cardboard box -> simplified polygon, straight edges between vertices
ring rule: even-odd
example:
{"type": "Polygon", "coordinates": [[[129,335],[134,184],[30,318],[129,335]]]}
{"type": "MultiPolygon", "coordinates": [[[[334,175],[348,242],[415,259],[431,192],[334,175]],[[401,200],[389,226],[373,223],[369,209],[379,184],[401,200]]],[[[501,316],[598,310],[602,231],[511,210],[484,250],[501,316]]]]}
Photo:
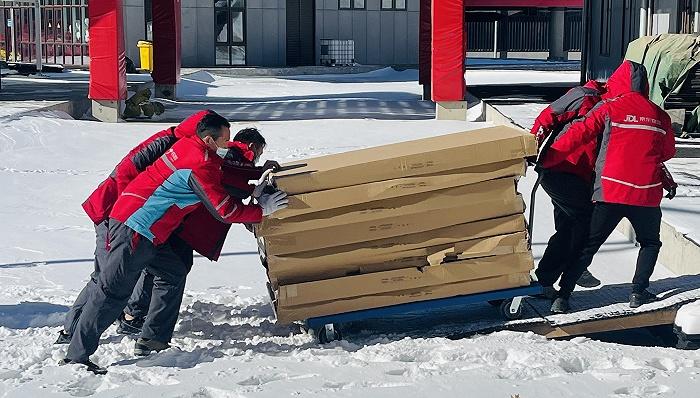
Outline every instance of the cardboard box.
{"type": "Polygon", "coordinates": [[[398,214],[376,220],[371,220],[354,223],[343,223],[339,222],[320,228],[281,235],[269,236],[264,238],[265,255],[281,255],[321,249],[399,236],[432,230],[453,225],[523,213],[524,209],[524,201],[520,195],[507,194],[503,197],[494,197],[491,201],[476,203],[471,203],[461,198],[463,205],[448,210],[442,209],[435,209],[416,214],[398,214]]]}
{"type": "MultiPolygon", "coordinates": [[[[464,259],[527,252],[527,235],[524,231],[516,233],[480,238],[459,242],[428,246],[423,248],[413,248],[402,251],[398,250],[372,255],[325,256],[318,259],[310,257],[306,259],[294,258],[290,261],[283,261],[290,259],[284,257],[279,261],[280,257],[268,258],[268,276],[273,286],[335,278],[351,275],[430,265],[429,260],[433,260],[432,265],[440,264],[449,253],[453,253],[459,248],[460,257],[451,259],[464,259]]],[[[510,224],[524,227],[523,219],[510,224]]],[[[363,250],[371,253],[371,250],[363,250]]]]}
{"type": "Polygon", "coordinates": [[[270,255],[268,252],[267,261],[269,268],[287,269],[294,270],[307,264],[311,267],[323,267],[336,265],[362,263],[365,258],[370,258],[382,255],[426,247],[450,244],[468,239],[475,239],[518,232],[526,229],[525,219],[522,213],[508,216],[472,222],[396,237],[362,242],[330,248],[290,254],[286,255],[270,255]]]}
{"type": "Polygon", "coordinates": [[[533,260],[531,252],[525,252],[499,256],[494,256],[475,259],[464,260],[438,265],[394,270],[318,281],[279,286],[277,298],[279,307],[289,307],[370,295],[383,294],[394,291],[402,291],[426,287],[436,286],[511,274],[527,272],[533,268],[533,260]]]}
{"type": "Polygon", "coordinates": [[[350,186],[407,177],[441,173],[445,171],[533,156],[537,154],[537,146],[534,137],[525,131],[504,126],[496,126],[481,129],[382,146],[303,160],[284,165],[287,166],[306,163],[305,167],[277,173],[273,178],[278,187],[291,195],[350,186]]]}
{"type": "Polygon", "coordinates": [[[470,203],[474,206],[487,206],[491,204],[514,198],[516,194],[515,182],[513,178],[504,178],[485,182],[407,196],[393,198],[307,214],[284,219],[264,219],[256,227],[256,235],[266,237],[292,234],[326,228],[332,226],[350,226],[365,222],[381,223],[382,220],[399,217],[404,217],[429,211],[440,211],[448,213],[447,209],[463,207],[465,203],[470,203]]]}
{"type": "Polygon", "coordinates": [[[375,201],[461,186],[507,177],[524,176],[526,171],[526,162],[520,158],[501,162],[448,171],[443,174],[435,174],[395,179],[345,187],[289,196],[289,207],[273,214],[271,218],[283,219],[321,211],[375,201]]]}
{"type": "Polygon", "coordinates": [[[291,307],[276,306],[277,323],[290,323],[294,321],[327,315],[338,314],[348,312],[427,300],[443,298],[525,286],[530,285],[530,273],[518,273],[436,286],[423,287],[419,288],[344,299],[291,307]]]}
{"type": "Polygon", "coordinates": [[[492,237],[483,239],[464,241],[455,243],[451,248],[441,250],[429,255],[427,259],[430,265],[435,265],[450,261],[456,261],[489,256],[496,256],[509,254],[526,252],[529,250],[528,245],[527,232],[522,231],[517,233],[492,237]]]}

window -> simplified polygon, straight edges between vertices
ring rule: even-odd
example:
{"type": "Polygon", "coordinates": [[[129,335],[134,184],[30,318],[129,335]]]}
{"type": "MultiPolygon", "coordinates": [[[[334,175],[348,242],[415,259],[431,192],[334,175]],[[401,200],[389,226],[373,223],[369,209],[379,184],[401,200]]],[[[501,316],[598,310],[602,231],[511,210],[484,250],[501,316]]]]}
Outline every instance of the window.
{"type": "Polygon", "coordinates": [[[381,0],[381,9],[384,10],[406,10],[406,0],[381,0]]]}
{"type": "Polygon", "coordinates": [[[338,9],[365,9],[365,0],[339,0],[338,7],[338,9]]]}
{"type": "Polygon", "coordinates": [[[245,0],[215,0],[214,4],[216,47],[216,65],[246,65],[245,26],[245,0]]]}

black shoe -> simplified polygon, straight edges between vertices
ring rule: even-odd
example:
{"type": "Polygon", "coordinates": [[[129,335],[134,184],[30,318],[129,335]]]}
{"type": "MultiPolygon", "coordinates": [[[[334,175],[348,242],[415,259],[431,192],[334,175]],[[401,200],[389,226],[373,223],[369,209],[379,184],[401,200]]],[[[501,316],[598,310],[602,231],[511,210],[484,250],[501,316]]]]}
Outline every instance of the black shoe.
{"type": "Polygon", "coordinates": [[[141,332],[143,326],[144,320],[140,318],[135,318],[131,320],[126,320],[123,312],[118,319],[117,333],[127,335],[139,335],[141,332]]]}
{"type": "Polygon", "coordinates": [[[558,291],[552,286],[543,286],[542,291],[542,293],[536,295],[533,297],[540,298],[550,300],[554,300],[557,296],[558,291]]]}
{"type": "Polygon", "coordinates": [[[138,356],[146,356],[154,352],[158,352],[170,348],[169,344],[154,340],[143,338],[139,338],[135,344],[134,350],[134,354],[138,356]]]}
{"type": "Polygon", "coordinates": [[[69,344],[71,340],[71,335],[67,334],[64,330],[61,330],[57,339],[54,344],[56,345],[60,345],[69,344]]]}
{"type": "Polygon", "coordinates": [[[76,364],[86,366],[87,370],[97,375],[103,375],[107,373],[107,369],[103,368],[89,360],[83,361],[75,361],[65,358],[59,362],[59,366],[71,364],[76,364]]]}
{"type": "Polygon", "coordinates": [[[569,305],[568,299],[563,297],[557,297],[552,304],[550,311],[553,313],[558,314],[562,314],[568,312],[570,308],[569,305]]]}
{"type": "Polygon", "coordinates": [[[630,308],[636,308],[642,305],[659,300],[657,296],[645,290],[640,293],[632,293],[629,298],[630,302],[630,308]]]}
{"type": "Polygon", "coordinates": [[[581,287],[590,288],[596,287],[601,285],[601,281],[591,274],[591,271],[585,270],[581,276],[577,281],[576,284],[581,287]]]}

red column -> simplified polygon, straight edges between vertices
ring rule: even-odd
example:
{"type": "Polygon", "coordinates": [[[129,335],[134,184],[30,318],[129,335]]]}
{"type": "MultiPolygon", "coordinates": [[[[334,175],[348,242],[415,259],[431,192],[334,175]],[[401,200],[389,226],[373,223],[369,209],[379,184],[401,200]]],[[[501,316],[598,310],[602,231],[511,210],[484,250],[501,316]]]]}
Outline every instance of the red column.
{"type": "Polygon", "coordinates": [[[461,101],[465,99],[466,90],[464,78],[465,66],[465,47],[466,37],[464,23],[464,0],[432,0],[432,64],[431,68],[432,76],[432,101],[461,101]]]}
{"type": "Polygon", "coordinates": [[[180,82],[180,67],[181,63],[180,59],[181,47],[181,0],[153,0],[152,5],[153,27],[153,56],[154,68],[152,73],[153,81],[157,84],[174,85],[180,82]]]}
{"type": "Polygon", "coordinates": [[[123,30],[122,0],[91,0],[88,5],[89,25],[90,84],[89,89],[89,98],[95,100],[125,100],[127,92],[123,30]]]}

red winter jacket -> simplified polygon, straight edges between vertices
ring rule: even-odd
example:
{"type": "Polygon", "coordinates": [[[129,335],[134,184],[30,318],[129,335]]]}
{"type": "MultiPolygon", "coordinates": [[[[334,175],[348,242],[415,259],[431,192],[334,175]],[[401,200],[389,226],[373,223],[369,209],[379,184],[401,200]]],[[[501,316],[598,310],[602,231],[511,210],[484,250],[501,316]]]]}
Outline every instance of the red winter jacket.
{"type": "Polygon", "coordinates": [[[114,205],[110,217],[125,224],[157,245],[165,243],[174,230],[180,226],[186,216],[194,211],[201,204],[218,220],[225,223],[241,222],[246,223],[259,223],[262,217],[262,209],[257,205],[246,205],[226,192],[222,185],[223,174],[221,168],[224,161],[201,140],[198,136],[194,135],[177,141],[170,149],[130,183],[114,205]]]}
{"type": "Polygon", "coordinates": [[[209,111],[205,110],[191,116],[178,125],[159,132],[150,137],[132,149],[117,165],[113,171],[86,200],[82,206],[87,214],[95,224],[101,223],[107,219],[114,204],[123,190],[137,175],[161,156],[180,138],[191,136],[196,133],[196,126],[209,111]]]}
{"type": "Polygon", "coordinates": [[[580,148],[578,152],[570,154],[565,161],[554,163],[548,150],[553,142],[566,136],[572,123],[582,118],[598,105],[606,91],[605,85],[591,79],[585,85],[573,88],[542,111],[534,123],[531,133],[536,136],[540,150],[537,161],[537,167],[545,169],[577,175],[585,181],[590,182],[592,178],[592,161],[596,147],[594,143],[580,148]]]}
{"type": "Polygon", "coordinates": [[[648,83],[644,66],[630,61],[624,61],[607,82],[608,90],[614,97],[592,112],[584,119],[572,125],[565,137],[554,142],[550,148],[554,161],[563,161],[581,147],[600,142],[599,149],[596,154],[593,201],[652,207],[659,206],[663,193],[661,164],[675,156],[675,139],[668,114],[648,99],[648,83]]]}
{"type": "MultiPolygon", "coordinates": [[[[218,260],[226,238],[230,228],[230,224],[223,223],[212,216],[204,206],[200,205],[184,221],[178,236],[192,246],[196,252],[213,261],[218,260]]],[[[262,169],[255,166],[253,162],[255,154],[248,149],[248,144],[232,141],[229,145],[229,152],[224,160],[222,168],[222,182],[226,190],[231,196],[240,200],[250,197],[255,186],[249,185],[247,181],[259,179],[262,173],[262,169]]]]}

